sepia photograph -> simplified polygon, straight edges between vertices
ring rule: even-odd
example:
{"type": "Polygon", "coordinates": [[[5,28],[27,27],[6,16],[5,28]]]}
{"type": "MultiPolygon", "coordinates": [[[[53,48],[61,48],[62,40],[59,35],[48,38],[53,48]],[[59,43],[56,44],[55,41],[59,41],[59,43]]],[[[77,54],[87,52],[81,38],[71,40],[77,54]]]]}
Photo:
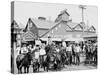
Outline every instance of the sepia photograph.
{"type": "Polygon", "coordinates": [[[11,4],[11,73],[16,74],[36,73],[51,72],[66,71],[85,70],[97,69],[98,65],[98,7],[93,5],[81,5],[67,4],[53,3],[33,2],[16,1],[12,1],[11,4]]]}

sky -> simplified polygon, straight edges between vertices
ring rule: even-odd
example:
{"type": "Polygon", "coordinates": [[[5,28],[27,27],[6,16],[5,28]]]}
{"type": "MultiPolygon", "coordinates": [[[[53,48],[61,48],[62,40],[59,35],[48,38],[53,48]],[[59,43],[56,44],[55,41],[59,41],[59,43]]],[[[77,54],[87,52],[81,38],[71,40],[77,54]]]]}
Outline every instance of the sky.
{"type": "MultiPolygon", "coordinates": [[[[67,10],[70,15],[70,19],[72,19],[72,21],[76,23],[80,23],[81,21],[81,8],[80,10],[79,5],[67,4],[63,4],[47,3],[41,3],[31,2],[15,1],[14,8],[14,18],[19,25],[26,26],[26,24],[28,20],[28,18],[36,18],[36,20],[39,16],[44,17],[48,20],[54,21],[57,17],[60,12],[61,11],[65,9],[67,9],[67,10]]],[[[95,6],[90,6],[86,5],[86,9],[84,11],[84,20],[86,25],[87,23],[89,27],[93,25],[97,30],[98,33],[98,8],[95,6]]]]}

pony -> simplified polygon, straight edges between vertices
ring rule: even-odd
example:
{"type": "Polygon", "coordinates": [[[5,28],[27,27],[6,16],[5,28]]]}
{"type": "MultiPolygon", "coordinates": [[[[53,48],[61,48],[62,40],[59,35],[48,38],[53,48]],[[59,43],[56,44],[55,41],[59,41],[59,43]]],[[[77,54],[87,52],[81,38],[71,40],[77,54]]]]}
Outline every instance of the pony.
{"type": "Polygon", "coordinates": [[[29,51],[28,53],[24,54],[19,54],[16,59],[16,63],[18,71],[18,73],[22,73],[22,67],[24,67],[24,73],[29,73],[29,69],[31,62],[32,59],[31,54],[29,51]]]}
{"type": "Polygon", "coordinates": [[[65,63],[66,63],[67,55],[65,49],[61,49],[59,53],[60,64],[64,67],[65,63]]]}
{"type": "Polygon", "coordinates": [[[36,59],[35,56],[36,48],[35,50],[31,52],[32,60],[32,62],[33,72],[39,72],[40,64],[39,59],[36,59]]]}
{"type": "Polygon", "coordinates": [[[48,54],[44,56],[44,62],[43,60],[42,64],[44,71],[48,71],[47,72],[50,70],[56,70],[56,72],[60,63],[60,61],[57,55],[52,53],[48,53],[48,54]]]}

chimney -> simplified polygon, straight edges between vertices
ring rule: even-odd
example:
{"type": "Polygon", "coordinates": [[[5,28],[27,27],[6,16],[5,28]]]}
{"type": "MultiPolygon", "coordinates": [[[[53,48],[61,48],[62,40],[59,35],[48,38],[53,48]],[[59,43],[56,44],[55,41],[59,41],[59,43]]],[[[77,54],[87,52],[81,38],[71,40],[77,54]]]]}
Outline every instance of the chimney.
{"type": "Polygon", "coordinates": [[[46,18],[44,17],[38,17],[39,20],[46,20],[46,18]]]}

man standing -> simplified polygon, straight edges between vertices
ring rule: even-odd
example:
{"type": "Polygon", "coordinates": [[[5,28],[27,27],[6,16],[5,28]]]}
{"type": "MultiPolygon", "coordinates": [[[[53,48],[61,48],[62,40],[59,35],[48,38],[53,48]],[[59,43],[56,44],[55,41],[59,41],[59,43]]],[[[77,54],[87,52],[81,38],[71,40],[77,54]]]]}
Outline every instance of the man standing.
{"type": "Polygon", "coordinates": [[[42,68],[42,64],[44,60],[44,55],[46,54],[44,45],[43,44],[40,50],[40,60],[41,66],[42,68]]]}
{"type": "Polygon", "coordinates": [[[36,46],[35,51],[35,58],[38,63],[39,61],[39,57],[40,53],[39,48],[40,47],[36,46]]]}
{"type": "Polygon", "coordinates": [[[81,49],[78,43],[76,46],[75,54],[76,52],[76,64],[79,65],[80,61],[80,53],[81,49]]]}
{"type": "Polygon", "coordinates": [[[40,46],[41,46],[41,42],[39,38],[36,40],[35,41],[35,45],[40,46]]]}
{"type": "Polygon", "coordinates": [[[68,58],[68,64],[70,64],[71,66],[72,62],[72,48],[70,44],[66,49],[67,54],[68,58]]]}
{"type": "Polygon", "coordinates": [[[66,42],[64,41],[62,41],[62,45],[65,49],[66,46],[66,42]]]}

